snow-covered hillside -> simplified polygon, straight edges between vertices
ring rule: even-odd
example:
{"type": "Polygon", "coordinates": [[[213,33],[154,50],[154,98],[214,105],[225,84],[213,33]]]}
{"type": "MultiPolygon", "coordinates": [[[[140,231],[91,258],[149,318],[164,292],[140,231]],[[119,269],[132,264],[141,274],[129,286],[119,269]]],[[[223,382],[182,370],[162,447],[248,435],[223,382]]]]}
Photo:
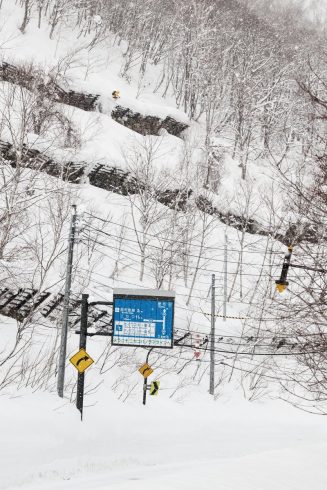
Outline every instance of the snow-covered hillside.
{"type": "Polygon", "coordinates": [[[0,0],[0,375],[1,413],[0,488],[40,488],[194,489],[199,487],[253,490],[321,490],[327,486],[322,464],[326,453],[324,419],[310,413],[325,413],[326,317],[325,154],[324,69],[320,50],[308,67],[307,56],[321,35],[309,28],[299,54],[299,30],[290,31],[287,18],[276,21],[276,14],[248,9],[245,2],[146,2],[0,0]],[[165,289],[176,292],[174,335],[175,346],[172,350],[112,346],[112,306],[95,304],[89,308],[89,333],[98,334],[87,338],[87,352],[95,361],[86,374],[84,419],[82,424],[75,406],[76,370],[67,360],[78,350],[81,294],[89,293],[89,302],[110,302],[115,288],[165,289]],[[57,397],[58,359],[73,205],[77,211],[72,274],[64,399],[57,397]],[[143,378],[137,369],[147,360],[155,371],[150,379],[160,381],[159,395],[142,405],[143,378]],[[275,289],[289,245],[293,247],[287,290],[281,295],[275,289]],[[209,395],[209,373],[215,373],[214,396],[209,395]]]}

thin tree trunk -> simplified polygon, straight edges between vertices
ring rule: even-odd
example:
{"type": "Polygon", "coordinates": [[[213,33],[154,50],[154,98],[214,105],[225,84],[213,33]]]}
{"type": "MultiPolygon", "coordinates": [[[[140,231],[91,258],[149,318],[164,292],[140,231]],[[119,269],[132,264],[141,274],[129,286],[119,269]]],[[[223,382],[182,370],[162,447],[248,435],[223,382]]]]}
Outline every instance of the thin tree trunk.
{"type": "Polygon", "coordinates": [[[22,34],[25,34],[26,27],[30,19],[30,15],[29,17],[30,11],[30,0],[25,0],[24,16],[22,24],[20,28],[20,32],[21,30],[22,34]]]}

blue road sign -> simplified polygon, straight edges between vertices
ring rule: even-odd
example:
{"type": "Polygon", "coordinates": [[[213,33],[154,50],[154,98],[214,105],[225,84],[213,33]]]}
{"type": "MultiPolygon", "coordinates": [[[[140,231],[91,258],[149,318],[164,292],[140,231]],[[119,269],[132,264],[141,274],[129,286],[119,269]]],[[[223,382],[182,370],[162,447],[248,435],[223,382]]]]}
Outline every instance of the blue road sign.
{"type": "Polygon", "coordinates": [[[173,348],[173,342],[174,297],[173,293],[163,291],[141,290],[124,290],[120,289],[114,291],[113,302],[113,334],[112,341],[113,345],[139,346],[165,348],[173,348]]]}

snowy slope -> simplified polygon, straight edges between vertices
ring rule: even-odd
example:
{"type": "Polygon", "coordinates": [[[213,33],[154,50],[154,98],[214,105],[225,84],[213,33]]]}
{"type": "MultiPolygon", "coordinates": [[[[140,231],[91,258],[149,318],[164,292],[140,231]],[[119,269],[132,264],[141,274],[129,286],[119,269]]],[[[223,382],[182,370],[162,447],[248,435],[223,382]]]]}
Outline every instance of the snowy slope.
{"type": "MultiPolygon", "coordinates": [[[[42,286],[55,292],[62,291],[71,203],[77,204],[79,218],[79,242],[75,251],[73,285],[74,294],[90,293],[90,300],[111,300],[114,287],[159,288],[156,265],[172,251],[178,268],[186,234],[191,233],[189,274],[187,285],[180,269],[171,282],[166,274],[160,286],[176,290],[176,338],[183,336],[188,329],[204,338],[210,331],[210,292],[211,274],[216,273],[217,323],[217,347],[216,361],[217,389],[215,401],[208,394],[209,351],[202,351],[200,362],[195,360],[193,348],[177,349],[150,359],[161,386],[159,397],[149,397],[147,407],[141,405],[142,381],[138,369],[147,355],[145,350],[110,349],[110,338],[88,338],[88,351],[96,362],[87,373],[85,417],[82,424],[75,406],[76,373],[72,365],[67,366],[65,400],[56,397],[56,354],[60,316],[48,322],[39,316],[22,337],[28,347],[21,356],[3,366],[0,411],[0,489],[12,489],[153,489],[192,490],[200,487],[227,490],[322,490],[326,488],[324,465],[327,453],[326,432],[322,419],[273,400],[280,395],[279,377],[284,360],[255,357],[255,346],[245,346],[248,356],[235,362],[235,352],[239,347],[239,336],[253,336],[261,327],[262,312],[268,297],[271,317],[289,298],[288,293],[279,299],[273,289],[286,248],[272,238],[243,233],[204,213],[188,224],[186,216],[158,203],[156,213],[160,218],[149,227],[148,254],[144,277],[140,279],[140,253],[137,236],[144,223],[139,196],[123,196],[84,184],[68,184],[47,176],[28,172],[38,193],[28,215],[31,225],[15,238],[19,245],[31,244],[50,261],[54,232],[49,224],[62,217],[58,258],[51,264],[42,286]],[[228,252],[228,291],[227,320],[223,319],[225,245],[228,252]],[[196,272],[199,249],[204,236],[204,250],[196,272]],[[170,235],[172,223],[176,224],[176,235],[170,235]],[[258,381],[253,371],[263,374],[258,381]]],[[[203,157],[204,130],[201,122],[193,122],[182,139],[166,134],[144,137],[112,120],[110,114],[115,104],[110,95],[115,88],[122,92],[121,103],[142,114],[161,117],[172,116],[181,121],[187,121],[186,115],[175,107],[172,97],[163,98],[154,93],[155,67],[149,72],[141,87],[123,78],[120,73],[124,43],[111,49],[96,46],[91,52],[87,48],[87,36],[82,42],[69,27],[63,27],[58,38],[49,41],[48,27],[36,28],[37,19],[32,19],[24,36],[17,29],[23,10],[11,0],[4,0],[0,13],[0,44],[2,60],[17,64],[32,62],[48,75],[63,65],[65,87],[99,95],[103,112],[88,112],[58,104],[59,109],[73,122],[81,141],[79,148],[61,147],[51,131],[40,137],[29,131],[26,139],[58,161],[87,162],[90,168],[99,163],[130,170],[137,150],[157,147],[153,180],[174,189],[184,184],[185,168],[196,165],[203,157]]],[[[287,228],[291,213],[283,218],[283,192],[273,180],[274,175],[266,160],[250,161],[246,182],[241,182],[239,162],[232,158],[229,139],[216,139],[224,151],[222,183],[218,194],[207,193],[219,210],[255,217],[265,225],[270,225],[270,202],[275,199],[277,214],[275,227],[287,228]]],[[[23,255],[20,261],[2,261],[11,287],[28,287],[41,279],[43,262],[37,264],[23,255]]],[[[16,340],[17,322],[1,316],[1,356],[9,354],[16,340]]],[[[72,329],[68,341],[68,357],[78,350],[78,338],[72,329]]],[[[0,100],[0,109],[11,117],[15,129],[15,117],[5,100],[0,100]]],[[[269,343],[273,342],[275,325],[269,322],[269,343]]],[[[4,129],[1,137],[11,140],[13,135],[4,129]]],[[[191,175],[192,186],[197,187],[196,172],[191,175]]],[[[291,374],[296,367],[290,360],[287,365],[291,374]]],[[[11,88],[1,83],[2,94],[11,88]]]]}
{"type": "MultiPolygon", "coordinates": [[[[113,286],[157,287],[156,266],[173,249],[178,267],[181,262],[178,245],[183,243],[189,228],[193,226],[193,238],[189,251],[191,259],[188,283],[184,281],[180,270],[172,283],[165,277],[160,287],[175,288],[177,295],[177,326],[180,336],[190,326],[204,337],[210,330],[210,297],[209,290],[212,272],[217,276],[217,314],[222,315],[225,232],[227,232],[229,301],[227,309],[228,320],[217,327],[217,335],[253,334],[252,318],[262,315],[260,296],[271,290],[284,253],[284,247],[270,238],[245,234],[205,214],[196,217],[193,225],[187,222],[188,216],[177,215],[176,236],[169,237],[174,212],[159,204],[155,212],[161,219],[149,227],[149,246],[151,254],[145,268],[143,280],[139,279],[140,261],[137,234],[142,227],[142,199],[136,196],[124,197],[94,188],[87,183],[77,186],[61,183],[56,179],[40,176],[38,182],[42,205],[37,202],[28,214],[32,225],[16,240],[41,244],[45,235],[51,240],[52,233],[46,221],[53,218],[54,201],[47,195],[54,186],[54,194],[58,194],[57,185],[68,197],[64,209],[67,214],[61,229],[60,253],[57,260],[53,262],[43,285],[60,291],[65,270],[65,250],[69,221],[69,204],[75,202],[81,217],[81,242],[76,251],[76,269],[73,286],[76,295],[87,291],[93,299],[111,299],[113,286]],[[205,247],[197,269],[197,258],[203,233],[205,247]],[[124,234],[123,247],[119,245],[120,233],[124,234]],[[113,274],[117,260],[119,264],[118,274],[113,274]],[[101,245],[93,247],[93,240],[100,241],[101,245]],[[241,244],[243,264],[239,264],[241,244]],[[242,323],[243,318],[249,318],[250,322],[242,323]]],[[[24,35],[17,30],[17,23],[23,9],[7,0],[2,5],[0,12],[5,21],[1,27],[2,59],[14,63],[33,62],[48,74],[61,67],[66,82],[72,87],[98,93],[104,98],[109,96],[113,89],[119,88],[125,101],[137,110],[163,116],[171,114],[184,120],[186,116],[176,109],[171,110],[172,100],[159,97],[153,93],[155,73],[149,73],[147,83],[139,94],[139,88],[119,76],[123,45],[108,49],[98,45],[90,52],[73,31],[65,26],[54,40],[49,40],[48,27],[45,23],[38,30],[35,18],[31,20],[24,35]]],[[[200,123],[193,123],[185,141],[170,135],[144,137],[113,121],[108,114],[92,113],[59,104],[74,123],[81,136],[80,148],[61,148],[51,131],[39,137],[32,133],[27,133],[27,141],[31,142],[59,161],[69,159],[87,162],[90,167],[97,163],[105,163],[128,169],[140,151],[155,148],[153,180],[175,188],[181,185],[178,179],[184,176],[180,169],[200,161],[203,142],[203,128],[200,123]],[[195,144],[188,156],[190,142],[195,144]]],[[[231,211],[238,214],[258,217],[267,224],[270,194],[279,203],[279,191],[271,180],[271,172],[267,166],[253,162],[249,170],[247,181],[241,182],[238,161],[231,159],[228,139],[225,143],[227,153],[221,187],[218,194],[208,193],[218,208],[227,213],[231,211]]],[[[126,391],[134,378],[136,365],[142,359],[133,360],[133,365],[123,368],[127,380],[126,391]]],[[[17,262],[7,264],[11,283],[17,286],[23,277],[17,277],[17,262]]],[[[5,102],[1,106],[13,127],[17,129],[16,112],[5,102]]],[[[42,263],[34,274],[29,267],[25,284],[42,274],[42,263]]],[[[53,344],[53,324],[49,326],[48,346],[53,344]]],[[[57,219],[63,211],[62,202],[57,202],[57,219]]],[[[51,257],[51,251],[42,244],[42,253],[51,257]]],[[[3,93],[10,92],[10,84],[2,84],[3,93]]],[[[196,188],[196,172],[188,177],[196,188]]],[[[206,375],[208,364],[203,363],[200,372],[206,375]]],[[[278,310],[278,298],[273,294],[274,307],[278,310]]],[[[10,131],[4,130],[2,135],[10,140],[10,131]]],[[[77,341],[72,334],[72,352],[77,341]]],[[[25,88],[20,98],[29,97],[25,88]]],[[[45,335],[45,326],[39,336],[45,335]]],[[[82,38],[87,45],[88,39],[82,38]]]]}

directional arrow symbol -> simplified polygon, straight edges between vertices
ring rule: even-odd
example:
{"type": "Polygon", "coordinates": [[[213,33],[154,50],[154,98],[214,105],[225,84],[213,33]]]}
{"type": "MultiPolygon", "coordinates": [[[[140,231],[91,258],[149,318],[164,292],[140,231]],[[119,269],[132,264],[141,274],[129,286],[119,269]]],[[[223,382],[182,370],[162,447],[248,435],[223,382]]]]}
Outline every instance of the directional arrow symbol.
{"type": "Polygon", "coordinates": [[[144,378],[146,378],[150,376],[153,372],[153,370],[149,364],[146,363],[140,367],[139,370],[139,371],[144,378]]]}
{"type": "Polygon", "coordinates": [[[77,360],[76,365],[77,366],[83,361],[87,361],[89,358],[90,360],[89,355],[88,357],[87,355],[77,360]]]}
{"type": "Polygon", "coordinates": [[[158,395],[158,392],[160,387],[160,383],[159,381],[155,381],[151,383],[150,391],[150,395],[158,395]]]}

